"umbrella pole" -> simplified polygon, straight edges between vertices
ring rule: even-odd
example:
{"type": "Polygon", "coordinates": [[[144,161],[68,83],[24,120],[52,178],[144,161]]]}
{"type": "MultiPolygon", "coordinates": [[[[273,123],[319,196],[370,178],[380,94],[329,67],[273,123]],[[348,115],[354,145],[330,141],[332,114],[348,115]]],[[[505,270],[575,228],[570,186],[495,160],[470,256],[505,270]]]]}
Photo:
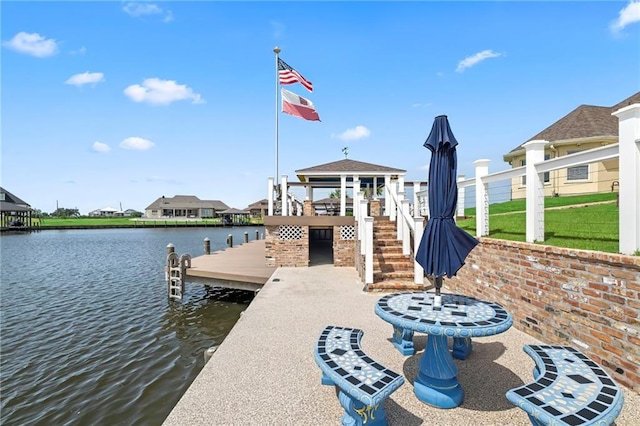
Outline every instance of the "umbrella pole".
{"type": "Polygon", "coordinates": [[[434,303],[434,307],[440,307],[441,305],[441,295],[440,291],[442,286],[443,280],[443,276],[436,276],[435,279],[435,292],[434,303]]]}

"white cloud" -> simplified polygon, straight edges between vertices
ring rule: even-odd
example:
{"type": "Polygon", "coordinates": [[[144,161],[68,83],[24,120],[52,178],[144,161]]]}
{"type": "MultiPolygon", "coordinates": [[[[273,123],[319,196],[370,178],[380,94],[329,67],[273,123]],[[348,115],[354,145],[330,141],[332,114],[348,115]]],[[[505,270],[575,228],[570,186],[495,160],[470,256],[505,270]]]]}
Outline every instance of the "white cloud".
{"type": "Polygon", "coordinates": [[[620,10],[619,15],[617,19],[611,23],[610,27],[613,32],[619,32],[627,26],[636,22],[640,22],[640,0],[632,0],[624,8],[620,10]]]}
{"type": "Polygon", "coordinates": [[[190,100],[195,104],[205,103],[201,95],[196,93],[190,88],[185,85],[181,85],[172,80],[161,80],[157,78],[148,78],[143,81],[142,85],[135,84],[127,87],[124,92],[130,99],[136,102],[145,102],[157,105],[167,105],[173,102],[183,100],[190,100]]]}
{"type": "Polygon", "coordinates": [[[74,85],[78,87],[82,86],[86,84],[91,84],[95,85],[96,83],[104,81],[104,74],[99,72],[89,73],[88,71],[83,73],[75,74],[65,81],[65,84],[74,85]]]}
{"type": "Polygon", "coordinates": [[[51,56],[56,54],[58,50],[57,42],[53,39],[47,39],[39,34],[37,33],[18,32],[10,41],[3,42],[3,46],[22,53],[41,58],[51,56]]]}
{"type": "Polygon", "coordinates": [[[87,49],[85,48],[87,47],[83,46],[79,48],[80,49],[70,51],[69,53],[72,55],[83,55],[85,54],[87,49]]]}
{"type": "Polygon", "coordinates": [[[173,15],[171,10],[164,10],[159,6],[153,3],[145,2],[128,2],[122,9],[124,12],[133,17],[138,17],[148,15],[164,15],[163,22],[167,23],[173,21],[173,15]]]}
{"type": "Polygon", "coordinates": [[[148,150],[154,147],[155,145],[154,143],[148,140],[138,137],[130,137],[125,139],[120,143],[120,147],[124,149],[133,150],[148,150]]]}
{"type": "Polygon", "coordinates": [[[123,7],[123,11],[124,11],[131,16],[137,17],[139,16],[157,14],[163,14],[162,8],[153,3],[141,2],[129,2],[123,7]]]}
{"type": "Polygon", "coordinates": [[[95,141],[92,146],[92,149],[97,152],[104,153],[108,152],[112,149],[107,144],[97,141],[95,141]]]}
{"type": "Polygon", "coordinates": [[[490,58],[500,57],[503,54],[495,52],[491,50],[484,50],[466,58],[460,61],[456,69],[456,72],[463,72],[464,69],[472,67],[480,62],[490,58]]]}
{"type": "Polygon", "coordinates": [[[336,135],[332,135],[332,137],[336,137],[344,141],[351,141],[366,138],[371,134],[370,130],[364,126],[359,125],[354,128],[348,129],[340,134],[336,135]]]}

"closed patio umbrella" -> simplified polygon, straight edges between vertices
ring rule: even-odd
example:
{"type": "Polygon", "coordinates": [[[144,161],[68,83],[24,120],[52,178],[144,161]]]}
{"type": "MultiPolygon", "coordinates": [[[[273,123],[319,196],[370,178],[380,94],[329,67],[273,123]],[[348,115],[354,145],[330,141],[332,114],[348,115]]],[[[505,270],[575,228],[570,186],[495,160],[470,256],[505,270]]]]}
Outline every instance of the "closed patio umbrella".
{"type": "Polygon", "coordinates": [[[432,154],[430,162],[428,189],[429,211],[429,219],[421,240],[415,259],[423,268],[426,275],[435,278],[436,299],[439,303],[443,276],[452,277],[464,264],[465,259],[469,253],[478,243],[475,238],[458,227],[453,219],[457,203],[458,192],[457,183],[457,160],[456,147],[458,143],[452,132],[446,115],[440,115],[435,118],[431,131],[424,145],[432,154]]]}

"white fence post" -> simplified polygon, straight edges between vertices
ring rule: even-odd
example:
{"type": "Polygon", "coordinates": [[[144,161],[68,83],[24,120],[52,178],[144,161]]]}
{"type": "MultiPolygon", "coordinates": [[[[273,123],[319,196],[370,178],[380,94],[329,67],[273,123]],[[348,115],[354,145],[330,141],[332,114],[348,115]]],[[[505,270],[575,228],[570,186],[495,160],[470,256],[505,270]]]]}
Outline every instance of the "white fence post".
{"type": "Polygon", "coordinates": [[[389,189],[390,195],[386,198],[390,199],[388,201],[388,208],[387,213],[389,216],[391,221],[395,221],[396,219],[396,215],[397,209],[396,205],[393,204],[393,195],[395,195],[397,199],[396,182],[394,181],[390,181],[389,189]]]}
{"type": "Polygon", "coordinates": [[[404,197],[404,192],[397,192],[397,203],[395,207],[396,213],[396,222],[397,240],[402,241],[404,236],[403,231],[404,231],[403,224],[404,220],[402,216],[402,212],[404,197]]]}
{"type": "Polygon", "coordinates": [[[340,178],[341,178],[340,197],[340,216],[346,216],[346,175],[341,175],[340,178]]]}
{"type": "Polygon", "coordinates": [[[268,179],[268,216],[273,216],[274,192],[274,178],[270,177],[268,179]]]}
{"type": "Polygon", "coordinates": [[[384,179],[385,195],[384,211],[384,215],[390,216],[392,214],[390,213],[391,207],[391,199],[390,195],[391,187],[391,176],[389,175],[385,175],[384,179]]]}
{"type": "Polygon", "coordinates": [[[287,211],[288,203],[288,194],[287,175],[282,175],[281,180],[281,215],[284,216],[288,216],[288,209],[287,211]]]}
{"type": "Polygon", "coordinates": [[[419,218],[421,217],[421,213],[420,200],[418,194],[420,191],[420,187],[421,185],[419,181],[417,182],[413,182],[413,217],[415,218],[419,218]]]}
{"type": "Polygon", "coordinates": [[[365,232],[365,245],[366,249],[365,256],[365,284],[372,284],[374,280],[373,277],[373,225],[374,218],[372,217],[368,216],[364,218],[365,232]]]}
{"type": "MultiPolygon", "coordinates": [[[[465,213],[464,214],[465,206],[465,188],[462,188],[458,187],[457,211],[456,216],[454,219],[457,221],[457,217],[464,217],[465,213]]],[[[460,182],[465,180],[465,175],[458,175],[458,177],[457,181],[460,182]]]]}
{"type": "Polygon", "coordinates": [[[619,120],[619,251],[624,254],[633,254],[640,250],[640,104],[636,103],[621,109],[613,113],[619,120]]]}
{"type": "Polygon", "coordinates": [[[536,166],[539,163],[544,162],[544,148],[548,142],[544,140],[533,140],[522,145],[526,151],[526,166],[525,164],[526,176],[526,242],[531,243],[544,241],[544,190],[543,173],[537,173],[536,166]]]}
{"type": "Polygon", "coordinates": [[[415,259],[415,253],[417,253],[419,245],[421,241],[423,233],[424,225],[424,218],[420,217],[418,218],[414,218],[414,284],[424,284],[424,271],[422,267],[415,259]]]}
{"type": "Polygon", "coordinates": [[[488,175],[488,167],[490,160],[486,159],[482,159],[474,161],[475,169],[475,188],[476,192],[475,196],[476,200],[476,236],[481,237],[489,234],[489,225],[488,202],[487,203],[488,195],[488,184],[482,183],[482,177],[488,175]]]}
{"type": "Polygon", "coordinates": [[[399,219],[402,224],[402,229],[403,237],[402,241],[403,245],[403,255],[410,255],[411,245],[410,247],[411,240],[411,236],[410,227],[406,220],[406,217],[410,217],[410,204],[409,200],[404,199],[401,203],[403,213],[399,219]]]}

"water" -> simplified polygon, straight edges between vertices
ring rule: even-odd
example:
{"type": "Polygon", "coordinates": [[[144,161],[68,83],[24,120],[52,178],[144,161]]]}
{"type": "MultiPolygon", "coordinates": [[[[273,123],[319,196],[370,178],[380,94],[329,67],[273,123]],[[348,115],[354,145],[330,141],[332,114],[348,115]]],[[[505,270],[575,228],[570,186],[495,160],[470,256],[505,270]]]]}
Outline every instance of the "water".
{"type": "Polygon", "coordinates": [[[254,240],[256,230],[263,232],[263,228],[239,228],[216,229],[133,229],[50,231],[21,235],[3,235],[0,239],[1,258],[0,303],[0,369],[1,389],[0,422],[4,425],[160,425],[204,365],[204,350],[221,343],[253,297],[253,293],[225,290],[187,283],[185,299],[168,301],[163,270],[167,243],[174,243],[177,254],[188,253],[195,257],[203,254],[203,238],[210,237],[212,251],[224,248],[227,235],[233,233],[235,242],[242,241],[245,230],[254,240]]]}

